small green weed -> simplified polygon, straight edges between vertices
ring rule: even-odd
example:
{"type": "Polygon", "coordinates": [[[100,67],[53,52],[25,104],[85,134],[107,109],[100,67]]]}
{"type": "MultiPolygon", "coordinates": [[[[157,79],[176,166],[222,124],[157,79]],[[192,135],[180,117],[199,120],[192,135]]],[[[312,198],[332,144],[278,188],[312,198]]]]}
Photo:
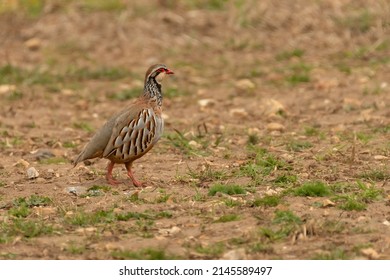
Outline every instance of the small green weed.
{"type": "Polygon", "coordinates": [[[23,204],[19,206],[15,206],[9,209],[8,212],[11,215],[15,217],[22,218],[23,218],[27,217],[30,213],[30,208],[25,204],[23,204]]]}
{"type": "Polygon", "coordinates": [[[364,179],[375,181],[382,181],[389,180],[390,178],[390,173],[385,170],[373,169],[372,170],[366,171],[359,175],[359,178],[364,179]]]}
{"type": "Polygon", "coordinates": [[[254,158],[244,165],[240,167],[239,175],[251,177],[255,182],[261,181],[264,176],[268,175],[272,172],[278,170],[290,170],[292,169],[290,165],[264,149],[252,146],[249,146],[250,153],[249,157],[254,158]]]}
{"type": "Polygon", "coordinates": [[[289,67],[289,74],[285,77],[286,81],[292,85],[297,85],[297,84],[310,82],[310,72],[312,68],[311,66],[302,62],[300,63],[294,64],[289,67]]]}
{"type": "Polygon", "coordinates": [[[126,197],[125,200],[125,201],[129,201],[135,203],[141,203],[145,202],[145,200],[140,198],[139,196],[139,192],[137,191],[131,194],[131,195],[126,197]]]}
{"type": "Polygon", "coordinates": [[[302,141],[295,140],[291,141],[287,144],[287,149],[290,151],[299,152],[306,149],[311,148],[313,146],[310,142],[306,141],[302,141]]]}
{"type": "Polygon", "coordinates": [[[82,212],[80,211],[71,216],[66,218],[66,222],[72,225],[79,226],[84,227],[82,226],[96,225],[94,224],[105,223],[110,223],[115,222],[116,218],[115,214],[111,211],[99,210],[99,211],[92,213],[88,213],[82,212]]]}
{"type": "Polygon", "coordinates": [[[335,18],[336,23],[337,23],[344,27],[348,28],[354,33],[364,33],[369,31],[372,26],[374,26],[376,17],[369,10],[365,9],[357,13],[348,16],[344,18],[335,18]]]}
{"type": "Polygon", "coordinates": [[[79,245],[74,242],[72,242],[64,249],[71,254],[75,255],[79,255],[83,254],[86,250],[86,246],[84,245],[79,245]]]}
{"type": "Polygon", "coordinates": [[[344,73],[348,75],[350,75],[352,72],[352,67],[346,63],[344,62],[339,62],[335,64],[335,66],[339,71],[344,73]]]}
{"type": "Polygon", "coordinates": [[[167,255],[166,250],[150,248],[145,248],[138,251],[122,250],[112,251],[111,256],[115,259],[124,260],[128,259],[137,260],[167,260],[178,259],[178,257],[176,256],[171,255],[167,255]]]}
{"type": "Polygon", "coordinates": [[[261,242],[257,242],[257,243],[252,244],[249,249],[250,252],[255,253],[267,253],[269,254],[274,252],[274,250],[269,244],[265,244],[261,242]]]}
{"type": "Polygon", "coordinates": [[[262,206],[263,207],[273,207],[277,206],[280,202],[281,200],[280,196],[274,195],[267,195],[263,197],[256,199],[253,201],[253,205],[256,207],[262,206]]]}
{"type": "Polygon", "coordinates": [[[51,158],[40,159],[39,162],[39,163],[44,164],[64,164],[69,163],[69,160],[63,157],[53,157],[51,158]]]}
{"type": "Polygon", "coordinates": [[[167,211],[156,211],[134,212],[114,213],[113,210],[99,210],[99,211],[88,213],[81,211],[76,212],[74,215],[65,218],[65,221],[69,224],[82,227],[104,223],[112,223],[116,221],[126,221],[131,219],[140,220],[153,220],[165,218],[171,218],[172,214],[167,211]]]}
{"type": "Polygon", "coordinates": [[[373,132],[377,133],[381,133],[386,134],[390,133],[390,125],[383,125],[381,126],[377,126],[372,129],[373,132]]]}
{"type": "Polygon", "coordinates": [[[346,252],[342,249],[335,249],[330,252],[324,253],[318,253],[312,258],[315,260],[344,260],[349,259],[349,258],[346,252]]]}
{"type": "Polygon", "coordinates": [[[92,197],[101,196],[108,192],[112,189],[110,186],[102,185],[93,185],[92,187],[88,188],[86,193],[80,196],[81,197],[92,197]]]}
{"type": "Polygon", "coordinates": [[[347,188],[341,189],[338,187],[339,192],[343,190],[344,194],[336,195],[333,199],[337,201],[341,201],[341,203],[338,207],[341,209],[348,211],[362,211],[366,209],[368,203],[370,203],[382,197],[383,191],[377,188],[373,184],[372,186],[368,186],[358,180],[355,185],[348,185],[347,188]]]}
{"type": "Polygon", "coordinates": [[[168,194],[164,191],[166,190],[159,190],[160,194],[157,198],[156,197],[155,203],[164,203],[168,201],[168,200],[171,196],[171,194],[168,194]]]}
{"type": "Polygon", "coordinates": [[[23,218],[17,218],[13,219],[11,223],[3,224],[1,227],[3,232],[3,236],[7,236],[9,237],[16,236],[20,236],[28,238],[31,238],[39,236],[44,235],[52,234],[54,230],[53,226],[42,220],[26,220],[23,218]]]}
{"type": "Polygon", "coordinates": [[[299,187],[294,190],[294,194],[297,196],[305,196],[318,197],[327,196],[331,194],[330,188],[323,183],[324,182],[315,181],[313,182],[307,182],[303,184],[299,187]]]}
{"type": "Polygon", "coordinates": [[[340,209],[348,211],[354,211],[352,210],[358,211],[362,211],[366,209],[366,205],[358,196],[354,195],[340,195],[335,198],[335,200],[341,200],[342,202],[339,206],[340,209]]]}
{"type": "MultiPolygon", "coordinates": [[[[1,257],[5,260],[11,260],[18,259],[18,255],[14,253],[0,253],[0,257],[1,257]]],[[[1,236],[0,238],[0,243],[4,243],[2,242],[1,241],[1,236]]]]}
{"type": "Polygon", "coordinates": [[[223,253],[225,249],[225,244],[221,242],[216,242],[218,243],[211,244],[207,246],[203,246],[199,245],[200,246],[195,247],[196,252],[200,253],[201,254],[207,255],[207,257],[209,257],[213,258],[217,257],[223,253]]]}
{"type": "Polygon", "coordinates": [[[256,134],[252,133],[254,134],[250,134],[248,135],[248,139],[247,141],[248,145],[257,145],[260,141],[258,134],[256,134]]]}
{"type": "Polygon", "coordinates": [[[62,144],[63,147],[66,148],[73,148],[77,147],[77,144],[73,141],[64,141],[62,144]]]}
{"type": "Polygon", "coordinates": [[[366,134],[362,132],[357,132],[356,135],[357,138],[361,143],[366,144],[371,140],[373,136],[371,135],[366,134]]]}
{"type": "Polygon", "coordinates": [[[287,174],[283,174],[281,175],[280,175],[274,180],[273,181],[274,184],[281,187],[286,187],[297,182],[298,179],[296,175],[287,174]]]}
{"type": "Polygon", "coordinates": [[[307,136],[311,137],[314,136],[319,136],[321,135],[321,131],[316,127],[312,126],[306,126],[304,129],[304,135],[307,136]]]}
{"type": "Polygon", "coordinates": [[[195,150],[194,146],[192,146],[189,144],[191,140],[189,139],[185,136],[179,131],[176,131],[176,133],[170,134],[169,134],[166,136],[168,140],[173,146],[177,148],[184,154],[188,156],[191,155],[198,155],[198,151],[195,150]]]}
{"type": "Polygon", "coordinates": [[[224,203],[227,207],[236,207],[241,205],[242,204],[238,201],[231,199],[226,199],[225,198],[224,203]]]}
{"type": "Polygon", "coordinates": [[[292,212],[288,210],[284,211],[276,210],[274,218],[272,222],[277,228],[260,228],[260,235],[265,237],[271,241],[274,241],[288,237],[293,231],[298,229],[299,225],[302,223],[301,219],[292,212]]]}
{"type": "Polygon", "coordinates": [[[333,220],[327,220],[322,224],[321,229],[327,234],[332,234],[330,235],[337,234],[344,232],[346,228],[346,226],[345,222],[333,220]]]}
{"type": "Polygon", "coordinates": [[[46,206],[51,204],[53,202],[52,201],[49,197],[36,195],[32,195],[29,197],[20,197],[14,200],[13,203],[14,206],[22,206],[31,207],[29,208],[36,206],[46,206]]]}
{"type": "Polygon", "coordinates": [[[275,218],[274,216],[273,223],[276,224],[300,224],[302,223],[301,219],[297,216],[291,211],[287,210],[285,211],[277,210],[275,213],[275,218]]]}
{"type": "Polygon", "coordinates": [[[240,216],[236,214],[226,214],[228,215],[224,215],[219,218],[213,222],[217,223],[224,223],[234,221],[240,220],[240,216]]]}
{"type": "Polygon", "coordinates": [[[242,187],[238,185],[230,185],[218,184],[214,184],[209,190],[208,194],[209,196],[213,196],[217,194],[218,192],[230,195],[242,194],[246,194],[246,190],[242,187]]]}
{"type": "Polygon", "coordinates": [[[203,169],[199,172],[197,172],[189,168],[188,175],[192,178],[197,179],[202,182],[207,182],[217,180],[223,180],[227,178],[227,175],[226,171],[218,170],[213,170],[210,165],[206,165],[204,169],[203,169]]]}
{"type": "Polygon", "coordinates": [[[304,50],[300,49],[294,49],[290,51],[285,51],[280,53],[276,55],[276,60],[287,60],[293,57],[297,57],[299,58],[303,56],[304,54],[304,50]]]}
{"type": "Polygon", "coordinates": [[[93,132],[94,130],[92,126],[90,124],[86,122],[77,122],[73,123],[73,125],[74,128],[83,130],[87,132],[93,132]]]}
{"type": "Polygon", "coordinates": [[[263,227],[261,228],[260,229],[260,235],[266,238],[272,242],[282,239],[288,236],[290,232],[291,231],[285,231],[283,228],[275,230],[275,229],[263,227]]]}
{"type": "Polygon", "coordinates": [[[14,101],[22,99],[24,96],[23,92],[21,91],[16,90],[11,92],[7,95],[7,99],[11,101],[14,101]]]}

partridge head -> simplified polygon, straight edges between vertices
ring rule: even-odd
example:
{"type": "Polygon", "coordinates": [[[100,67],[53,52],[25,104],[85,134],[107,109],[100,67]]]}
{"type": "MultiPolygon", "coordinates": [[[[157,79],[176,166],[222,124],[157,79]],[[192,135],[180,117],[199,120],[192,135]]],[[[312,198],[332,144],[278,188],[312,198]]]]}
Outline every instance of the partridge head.
{"type": "Polygon", "coordinates": [[[74,161],[74,166],[85,160],[99,157],[108,159],[106,179],[111,184],[119,183],[113,179],[112,171],[115,164],[124,164],[127,170],[128,175],[136,187],[140,187],[144,185],[135,178],[131,169],[133,162],[147,153],[157,142],[160,138],[163,132],[164,124],[162,117],[162,102],[163,98],[161,82],[165,75],[169,75],[174,74],[165,64],[156,64],[149,67],[145,75],[143,94],[124,109],[111,117],[96,133],[74,161]]]}

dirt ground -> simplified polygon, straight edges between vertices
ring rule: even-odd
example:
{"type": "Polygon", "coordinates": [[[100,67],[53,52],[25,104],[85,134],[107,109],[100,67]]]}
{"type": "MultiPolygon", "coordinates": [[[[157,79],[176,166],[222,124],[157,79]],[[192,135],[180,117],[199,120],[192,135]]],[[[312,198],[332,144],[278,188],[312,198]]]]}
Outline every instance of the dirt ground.
{"type": "Polygon", "coordinates": [[[390,259],[390,3],[384,0],[274,1],[212,1],[134,1],[120,0],[25,1],[9,0],[0,5],[0,256],[4,259],[390,259]],[[157,145],[146,155],[134,163],[134,174],[148,186],[140,190],[131,185],[123,165],[113,170],[121,185],[108,186],[104,177],[107,160],[96,159],[72,168],[72,161],[104,121],[141,93],[145,71],[152,63],[164,63],[176,73],[163,82],[164,100],[165,134],[157,145]]]}

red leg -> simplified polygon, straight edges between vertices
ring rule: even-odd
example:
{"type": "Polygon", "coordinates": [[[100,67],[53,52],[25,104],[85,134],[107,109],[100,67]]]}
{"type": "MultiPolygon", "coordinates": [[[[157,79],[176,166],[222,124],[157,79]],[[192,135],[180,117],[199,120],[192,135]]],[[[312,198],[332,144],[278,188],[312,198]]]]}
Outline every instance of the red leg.
{"type": "Polygon", "coordinates": [[[107,169],[106,180],[107,180],[109,184],[114,185],[120,184],[119,183],[119,182],[113,179],[112,172],[113,169],[115,164],[114,162],[110,161],[107,167],[107,169]]]}
{"type": "Polygon", "coordinates": [[[135,178],[131,169],[132,165],[132,162],[128,162],[130,163],[125,163],[126,168],[128,172],[128,175],[132,181],[134,185],[135,186],[139,188],[145,187],[144,184],[137,180],[135,178]]]}

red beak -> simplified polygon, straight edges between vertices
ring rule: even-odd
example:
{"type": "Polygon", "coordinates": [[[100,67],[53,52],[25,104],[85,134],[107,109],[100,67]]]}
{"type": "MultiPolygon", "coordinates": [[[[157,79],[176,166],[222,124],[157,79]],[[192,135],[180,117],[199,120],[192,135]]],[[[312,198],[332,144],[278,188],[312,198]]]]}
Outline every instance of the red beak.
{"type": "Polygon", "coordinates": [[[170,74],[174,74],[174,72],[169,69],[168,69],[164,72],[169,75],[170,74]]]}

